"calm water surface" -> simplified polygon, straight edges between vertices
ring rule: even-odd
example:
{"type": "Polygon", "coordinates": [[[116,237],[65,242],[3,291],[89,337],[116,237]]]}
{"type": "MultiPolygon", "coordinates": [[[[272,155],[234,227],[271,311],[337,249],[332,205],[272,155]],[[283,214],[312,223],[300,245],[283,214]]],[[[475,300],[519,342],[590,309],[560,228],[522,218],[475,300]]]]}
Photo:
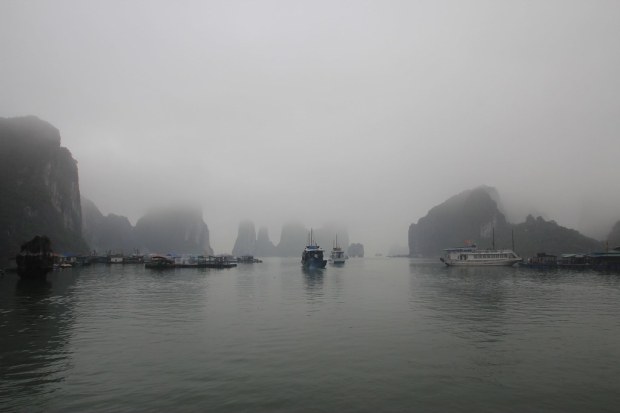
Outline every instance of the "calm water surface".
{"type": "Polygon", "coordinates": [[[13,273],[0,277],[0,411],[39,412],[207,411],[212,412],[534,412],[617,412],[620,408],[620,275],[591,272],[539,272],[514,268],[458,269],[420,260],[384,259],[350,259],[344,267],[331,267],[319,272],[303,272],[297,259],[268,259],[261,264],[246,264],[230,270],[182,269],[160,272],[137,266],[95,266],[52,273],[46,283],[23,283],[13,273]]]}

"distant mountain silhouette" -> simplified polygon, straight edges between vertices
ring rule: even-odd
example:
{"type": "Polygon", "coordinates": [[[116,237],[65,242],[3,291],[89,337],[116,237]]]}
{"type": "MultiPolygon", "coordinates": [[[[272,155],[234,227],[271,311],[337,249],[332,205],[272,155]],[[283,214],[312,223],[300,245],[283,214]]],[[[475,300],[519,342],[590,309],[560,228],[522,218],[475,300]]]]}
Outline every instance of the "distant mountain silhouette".
{"type": "Polygon", "coordinates": [[[272,242],[269,237],[268,230],[266,227],[260,227],[258,233],[256,243],[255,255],[259,257],[266,257],[277,256],[277,253],[275,245],[272,242]]]}
{"type": "Polygon", "coordinates": [[[99,254],[103,254],[108,252],[129,254],[140,248],[140,244],[136,238],[133,227],[127,217],[111,214],[104,216],[93,202],[83,197],[82,202],[83,235],[91,250],[95,250],[99,254]]]}
{"type": "Polygon", "coordinates": [[[353,243],[346,249],[348,257],[364,257],[364,248],[363,244],[359,243],[353,243]]]}
{"type": "Polygon", "coordinates": [[[198,208],[178,207],[152,210],[140,219],[134,228],[126,217],[113,214],[104,216],[92,201],[83,198],[83,230],[85,238],[93,250],[96,250],[98,254],[115,253],[131,254],[137,251],[141,253],[190,253],[199,255],[213,254],[209,241],[209,230],[202,218],[202,213],[198,208]]]}
{"type": "Polygon", "coordinates": [[[209,230],[202,217],[202,212],[199,208],[181,207],[154,209],[138,220],[134,230],[136,238],[145,251],[153,253],[187,253],[205,255],[213,254],[209,238],[209,230]]]}
{"type": "Polygon", "coordinates": [[[601,250],[603,243],[583,235],[576,230],[563,227],[559,225],[554,221],[546,221],[540,217],[535,218],[529,214],[524,223],[514,225],[515,248],[519,254],[525,257],[533,256],[538,252],[545,252],[556,255],[564,253],[587,253],[601,250]]]}
{"type": "Polygon", "coordinates": [[[620,246],[620,221],[618,221],[614,226],[609,234],[607,238],[609,248],[614,248],[618,246],[620,246]]]}
{"type": "Polygon", "coordinates": [[[60,132],[50,124],[33,116],[13,118],[0,118],[0,266],[6,266],[8,258],[13,257],[19,250],[19,245],[37,235],[45,235],[50,238],[53,250],[60,253],[85,253],[89,250],[81,234],[82,226],[79,184],[77,163],[67,148],[61,146],[60,132]]]}
{"type": "Polygon", "coordinates": [[[483,186],[457,194],[430,210],[427,215],[419,220],[417,224],[411,224],[409,228],[409,247],[411,256],[440,256],[445,248],[463,246],[469,241],[482,248],[491,248],[495,239],[495,248],[511,248],[514,230],[515,251],[523,257],[533,256],[538,252],[545,252],[554,254],[569,253],[584,253],[600,249],[600,242],[585,236],[574,230],[561,227],[555,222],[529,216],[524,223],[515,225],[508,222],[498,206],[499,196],[494,188],[483,186]]]}
{"type": "MultiPolygon", "coordinates": [[[[496,240],[505,239],[506,234],[510,235],[510,226],[499,209],[496,202],[492,197],[488,187],[479,187],[456,195],[439,205],[432,208],[425,217],[421,218],[417,224],[411,224],[409,230],[409,246],[411,255],[432,256],[440,255],[444,248],[463,245],[467,241],[475,242],[481,247],[491,247],[493,234],[493,229],[495,229],[496,240]]],[[[501,242],[495,242],[499,246],[501,242]]]]}
{"type": "MultiPolygon", "coordinates": [[[[259,257],[275,256],[284,257],[295,257],[300,256],[306,244],[307,246],[310,229],[298,222],[289,222],[284,224],[282,228],[279,245],[275,246],[271,241],[266,228],[262,227],[256,236],[254,222],[245,220],[240,223],[237,237],[232,254],[236,256],[247,255],[253,255],[259,257]]],[[[328,224],[320,228],[313,230],[313,240],[326,251],[330,251],[337,235],[339,244],[342,248],[348,247],[348,233],[345,227],[335,224],[328,224]]]]}
{"type": "Polygon", "coordinates": [[[309,230],[300,223],[296,222],[288,222],[282,226],[280,241],[276,249],[278,257],[300,257],[304,248],[308,241],[309,230]]]}
{"type": "Polygon", "coordinates": [[[252,256],[256,255],[257,245],[257,240],[254,222],[246,220],[241,222],[238,229],[238,233],[236,241],[232,251],[232,255],[237,256],[252,256]]]}

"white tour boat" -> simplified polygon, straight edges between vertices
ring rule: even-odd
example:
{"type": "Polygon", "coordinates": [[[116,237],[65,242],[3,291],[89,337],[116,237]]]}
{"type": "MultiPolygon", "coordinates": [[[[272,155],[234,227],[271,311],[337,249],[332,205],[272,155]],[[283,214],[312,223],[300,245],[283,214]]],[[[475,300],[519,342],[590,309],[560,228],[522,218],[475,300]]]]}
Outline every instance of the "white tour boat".
{"type": "Polygon", "coordinates": [[[470,247],[454,248],[445,249],[445,255],[439,259],[448,266],[511,266],[523,260],[513,250],[478,249],[475,245],[470,247]]]}
{"type": "Polygon", "coordinates": [[[330,254],[329,261],[333,264],[344,264],[346,260],[346,258],[344,252],[340,246],[338,246],[337,239],[337,235],[336,238],[334,245],[330,254]]]}

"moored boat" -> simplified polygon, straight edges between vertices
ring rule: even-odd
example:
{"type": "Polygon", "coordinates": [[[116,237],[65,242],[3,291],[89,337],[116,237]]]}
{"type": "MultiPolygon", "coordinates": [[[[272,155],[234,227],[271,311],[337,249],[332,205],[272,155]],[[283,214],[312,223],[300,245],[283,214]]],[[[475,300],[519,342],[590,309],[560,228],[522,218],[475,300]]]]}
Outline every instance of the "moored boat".
{"type": "Polygon", "coordinates": [[[239,263],[246,263],[244,264],[251,263],[262,263],[262,260],[261,260],[250,255],[244,255],[246,256],[241,256],[236,258],[236,261],[239,263]]]}
{"type": "Polygon", "coordinates": [[[616,271],[620,270],[620,246],[610,251],[601,252],[597,252],[589,254],[591,264],[592,268],[597,270],[608,271],[616,271]]]}
{"type": "Polygon", "coordinates": [[[312,229],[309,236],[308,245],[303,249],[301,263],[304,268],[313,269],[325,268],[327,261],[323,258],[324,254],[324,250],[316,244],[312,236],[312,229]]]}
{"type": "Polygon", "coordinates": [[[566,269],[582,269],[591,267],[591,257],[586,254],[582,254],[571,253],[567,254],[562,254],[558,260],[558,267],[566,269]]]}
{"type": "Polygon", "coordinates": [[[54,263],[54,255],[49,238],[45,236],[35,236],[33,239],[21,245],[20,252],[16,255],[17,271],[21,278],[38,279],[45,279],[48,272],[52,271],[54,263]]]}
{"type": "Polygon", "coordinates": [[[558,260],[556,255],[547,254],[543,252],[544,253],[537,253],[537,255],[533,257],[528,258],[525,262],[522,262],[518,265],[521,267],[541,269],[552,269],[558,267],[558,260]]]}
{"type": "Polygon", "coordinates": [[[168,269],[175,268],[175,264],[174,260],[164,256],[158,255],[152,255],[149,261],[145,262],[145,268],[156,269],[168,269]]]}
{"type": "Polygon", "coordinates": [[[344,264],[346,260],[346,258],[344,252],[337,242],[337,235],[332,249],[330,253],[329,260],[332,264],[344,264]]]}
{"type": "Polygon", "coordinates": [[[444,256],[439,259],[448,266],[512,266],[517,263],[522,261],[521,257],[511,250],[479,249],[474,245],[470,247],[450,248],[444,250],[444,256]]]}
{"type": "Polygon", "coordinates": [[[229,268],[236,267],[237,263],[230,260],[228,256],[209,256],[205,263],[205,268],[229,268]]]}

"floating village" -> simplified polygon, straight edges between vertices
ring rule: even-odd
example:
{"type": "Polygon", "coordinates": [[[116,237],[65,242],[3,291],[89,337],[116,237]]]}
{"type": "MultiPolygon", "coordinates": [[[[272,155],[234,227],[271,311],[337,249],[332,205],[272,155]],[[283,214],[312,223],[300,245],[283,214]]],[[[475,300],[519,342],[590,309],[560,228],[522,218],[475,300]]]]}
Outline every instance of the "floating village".
{"type": "MultiPolygon", "coordinates": [[[[22,245],[20,252],[15,256],[16,266],[15,271],[23,278],[33,279],[44,278],[51,271],[96,264],[117,265],[143,265],[146,269],[159,270],[181,268],[215,268],[222,269],[235,267],[239,264],[248,264],[261,263],[262,260],[249,255],[236,257],[231,255],[210,256],[182,254],[154,254],[142,255],[136,250],[133,254],[125,255],[121,253],[98,255],[94,252],[90,255],[68,256],[58,254],[53,251],[50,239],[45,236],[37,236],[22,245]]],[[[573,269],[607,271],[620,271],[620,247],[587,254],[566,253],[558,256],[542,252],[526,259],[522,258],[511,249],[480,249],[473,244],[462,247],[445,249],[440,261],[449,267],[456,266],[472,267],[509,266],[542,270],[557,269],[573,269]]],[[[328,261],[324,258],[324,251],[314,240],[310,231],[307,244],[301,254],[301,266],[306,269],[325,269],[328,261]]],[[[335,266],[343,265],[348,258],[335,240],[328,262],[335,266]]]]}

